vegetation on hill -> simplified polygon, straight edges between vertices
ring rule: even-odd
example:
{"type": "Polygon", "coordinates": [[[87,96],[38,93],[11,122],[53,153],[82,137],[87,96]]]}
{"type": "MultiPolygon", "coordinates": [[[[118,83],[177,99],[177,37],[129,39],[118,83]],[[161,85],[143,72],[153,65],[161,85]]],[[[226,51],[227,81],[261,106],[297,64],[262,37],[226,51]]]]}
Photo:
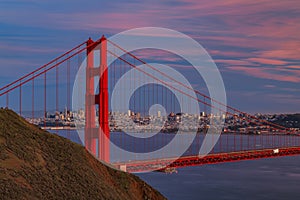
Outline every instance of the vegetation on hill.
{"type": "Polygon", "coordinates": [[[162,195],[137,177],[133,175],[112,169],[96,160],[92,155],[87,152],[85,148],[57,135],[48,133],[29,123],[12,111],[7,109],[0,109],[0,199],[111,199],[165,199],[162,195]]]}

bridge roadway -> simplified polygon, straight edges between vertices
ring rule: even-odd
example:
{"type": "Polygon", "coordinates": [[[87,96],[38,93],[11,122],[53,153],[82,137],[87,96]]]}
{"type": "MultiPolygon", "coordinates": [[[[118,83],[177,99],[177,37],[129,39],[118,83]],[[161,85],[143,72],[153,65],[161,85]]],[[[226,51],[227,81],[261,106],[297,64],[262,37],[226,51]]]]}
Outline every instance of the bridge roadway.
{"type": "Polygon", "coordinates": [[[269,149],[257,150],[253,150],[237,152],[223,153],[213,154],[209,154],[206,156],[200,157],[202,156],[187,156],[181,157],[176,160],[171,158],[159,159],[140,161],[133,161],[118,163],[113,163],[113,167],[114,166],[120,169],[131,173],[136,172],[159,171],[166,171],[169,169],[174,169],[183,167],[204,165],[207,164],[214,164],[228,162],[232,162],[244,160],[252,160],[264,158],[268,158],[284,156],[300,155],[300,147],[289,147],[287,148],[269,149]]]}

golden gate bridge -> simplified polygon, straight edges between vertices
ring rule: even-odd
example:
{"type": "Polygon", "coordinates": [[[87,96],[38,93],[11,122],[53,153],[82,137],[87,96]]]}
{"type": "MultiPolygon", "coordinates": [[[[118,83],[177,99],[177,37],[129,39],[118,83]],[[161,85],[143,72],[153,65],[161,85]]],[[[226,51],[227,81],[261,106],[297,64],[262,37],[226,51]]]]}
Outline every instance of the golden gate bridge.
{"type": "MultiPolygon", "coordinates": [[[[254,159],[296,155],[300,154],[300,138],[296,131],[228,106],[193,88],[181,82],[167,73],[149,64],[124,48],[103,36],[94,42],[91,38],[80,44],[46,64],[4,86],[0,90],[0,97],[4,106],[18,110],[19,115],[34,120],[37,116],[37,111],[42,111],[42,125],[46,127],[47,113],[51,110],[58,112],[64,105],[70,112],[72,100],[71,88],[72,79],[80,68],[81,64],[85,63],[85,83],[80,83],[81,87],[85,86],[85,94],[78,94],[84,97],[84,146],[98,158],[116,167],[129,172],[139,172],[192,166],[254,159]],[[170,111],[175,111],[178,102],[175,97],[170,91],[159,86],[160,83],[181,94],[192,101],[196,101],[203,110],[207,111],[218,105],[217,109],[225,113],[225,118],[231,118],[231,129],[230,133],[223,130],[221,136],[208,155],[204,156],[199,155],[199,149],[205,135],[210,134],[203,129],[196,136],[193,143],[181,157],[175,158],[169,157],[163,154],[156,158],[150,158],[119,160],[112,160],[110,142],[111,136],[110,125],[112,120],[110,116],[110,94],[117,81],[129,69],[137,69],[143,76],[152,78],[157,84],[149,85],[149,89],[138,92],[132,101],[132,110],[149,109],[150,105],[155,103],[168,104],[170,111]],[[240,131],[238,124],[250,124],[259,128],[264,126],[263,131],[256,131],[244,125],[244,132],[240,131]],[[161,79],[137,66],[142,64],[166,79],[161,79]],[[112,47],[123,53],[120,57],[115,51],[107,48],[108,43],[112,47]],[[108,57],[114,57],[115,61],[107,67],[108,57]],[[197,96],[192,96],[187,91],[195,92],[197,96]],[[25,114],[25,110],[31,110],[25,114]]],[[[116,143],[134,151],[137,143],[142,143],[143,152],[147,152],[168,143],[172,134],[162,133],[159,138],[153,137],[149,139],[138,139],[131,137],[127,137],[121,132],[116,143]]],[[[133,84],[138,84],[137,80],[145,77],[131,77],[133,84]]],[[[123,99],[122,95],[119,99],[121,105],[123,99]]],[[[213,127],[213,124],[206,124],[207,127],[213,127]]],[[[58,120],[55,120],[56,126],[59,126],[58,120]]]]}

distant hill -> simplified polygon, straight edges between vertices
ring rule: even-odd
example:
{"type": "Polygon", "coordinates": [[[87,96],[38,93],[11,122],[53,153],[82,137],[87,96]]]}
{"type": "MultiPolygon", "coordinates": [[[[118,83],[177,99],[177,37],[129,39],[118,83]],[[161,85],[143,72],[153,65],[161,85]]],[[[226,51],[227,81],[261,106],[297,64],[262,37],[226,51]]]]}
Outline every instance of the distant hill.
{"type": "Polygon", "coordinates": [[[289,128],[300,128],[300,115],[299,113],[297,114],[284,114],[280,115],[280,117],[273,121],[275,123],[283,126],[289,128]]]}
{"type": "Polygon", "coordinates": [[[116,199],[165,199],[162,195],[137,177],[133,175],[115,170],[104,165],[98,161],[81,146],[66,139],[42,130],[35,126],[28,123],[11,110],[4,109],[0,109],[0,199],[90,199],[107,199],[111,200],[116,199]]]}

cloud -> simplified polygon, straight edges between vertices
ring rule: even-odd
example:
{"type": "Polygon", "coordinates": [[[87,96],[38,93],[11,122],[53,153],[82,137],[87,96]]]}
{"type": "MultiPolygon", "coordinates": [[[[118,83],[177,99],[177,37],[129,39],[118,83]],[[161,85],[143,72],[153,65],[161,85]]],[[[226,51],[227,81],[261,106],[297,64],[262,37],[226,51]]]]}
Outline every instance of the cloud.
{"type": "Polygon", "coordinates": [[[132,53],[140,59],[145,60],[145,59],[149,60],[153,60],[156,62],[170,62],[183,61],[181,60],[183,59],[178,56],[172,54],[172,53],[165,51],[161,50],[149,49],[144,49],[136,52],[134,52],[132,53]]]}
{"type": "Polygon", "coordinates": [[[279,81],[290,82],[295,83],[299,83],[300,81],[300,71],[299,71],[295,74],[296,73],[292,71],[287,69],[273,69],[265,67],[254,67],[236,66],[231,66],[226,68],[231,71],[236,71],[245,74],[249,76],[253,76],[258,78],[274,80],[279,81]]]}
{"type": "Polygon", "coordinates": [[[263,86],[266,88],[277,88],[275,87],[277,86],[268,84],[263,86]]]}
{"type": "Polygon", "coordinates": [[[297,65],[292,66],[294,65],[291,65],[287,66],[287,68],[292,69],[300,70],[300,65],[298,66],[299,65],[295,66],[297,65]]]}
{"type": "Polygon", "coordinates": [[[235,60],[229,59],[215,59],[213,60],[217,63],[222,63],[230,66],[231,65],[241,65],[246,66],[253,65],[253,63],[246,60],[240,59],[235,60]]]}
{"type": "Polygon", "coordinates": [[[249,53],[247,52],[235,51],[223,50],[225,51],[217,50],[208,50],[208,51],[212,56],[225,57],[229,59],[229,60],[233,60],[231,59],[235,58],[248,57],[249,55],[249,53]]]}
{"type": "Polygon", "coordinates": [[[289,63],[287,62],[282,60],[278,60],[265,58],[261,58],[255,57],[257,58],[249,58],[246,60],[253,62],[262,64],[271,65],[285,65],[289,63]]]}
{"type": "MultiPolygon", "coordinates": [[[[288,48],[286,49],[277,49],[271,50],[259,51],[256,53],[262,57],[268,58],[285,59],[294,60],[299,61],[299,54],[300,50],[299,48],[295,49],[288,48]]],[[[300,48],[300,43],[299,46],[300,48]]]]}

